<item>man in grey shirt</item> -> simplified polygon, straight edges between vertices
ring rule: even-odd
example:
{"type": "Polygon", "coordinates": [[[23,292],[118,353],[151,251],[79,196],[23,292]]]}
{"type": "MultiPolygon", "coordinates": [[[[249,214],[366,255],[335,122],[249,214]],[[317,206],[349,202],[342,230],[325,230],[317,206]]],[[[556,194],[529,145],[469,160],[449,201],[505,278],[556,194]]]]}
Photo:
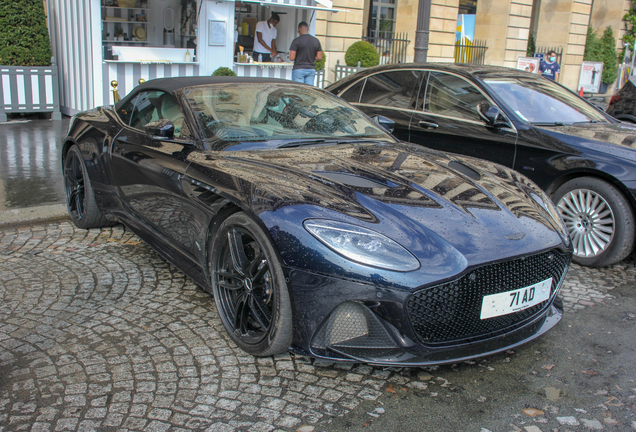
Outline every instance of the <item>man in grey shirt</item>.
{"type": "Polygon", "coordinates": [[[315,66],[315,61],[322,59],[323,54],[320,42],[317,38],[309,34],[309,27],[307,23],[303,21],[298,24],[298,30],[299,36],[292,41],[290,48],[290,53],[289,57],[291,61],[295,61],[292,73],[292,80],[298,82],[313,85],[316,73],[315,66]]]}

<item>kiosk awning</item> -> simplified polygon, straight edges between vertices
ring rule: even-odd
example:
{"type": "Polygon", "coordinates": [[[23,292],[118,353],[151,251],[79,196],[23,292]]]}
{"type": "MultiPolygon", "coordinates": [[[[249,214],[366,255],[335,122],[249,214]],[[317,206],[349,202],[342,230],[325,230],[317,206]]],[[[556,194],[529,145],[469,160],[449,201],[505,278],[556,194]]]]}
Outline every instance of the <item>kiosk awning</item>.
{"type": "Polygon", "coordinates": [[[243,0],[244,3],[256,3],[264,6],[287,7],[295,8],[316,10],[320,11],[333,12],[335,13],[340,12],[349,12],[345,9],[339,9],[333,8],[333,2],[329,0],[316,0],[317,5],[304,4],[292,2],[277,1],[247,0],[243,0]]]}

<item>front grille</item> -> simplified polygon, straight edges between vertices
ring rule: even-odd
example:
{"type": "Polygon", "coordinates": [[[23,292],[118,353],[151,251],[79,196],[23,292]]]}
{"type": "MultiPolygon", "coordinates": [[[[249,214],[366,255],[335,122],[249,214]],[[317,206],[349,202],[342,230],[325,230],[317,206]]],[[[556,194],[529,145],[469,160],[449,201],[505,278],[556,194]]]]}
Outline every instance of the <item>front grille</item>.
{"type": "Polygon", "coordinates": [[[569,264],[570,257],[557,251],[549,251],[541,254],[488,265],[477,268],[457,279],[446,283],[416,291],[407,301],[407,313],[414,331],[420,342],[426,345],[436,345],[481,340],[519,327],[541,313],[546,307],[561,283],[569,264]],[[553,281],[550,299],[524,310],[506,315],[482,320],[480,316],[483,296],[505,292],[535,284],[551,277],[553,281]]]}

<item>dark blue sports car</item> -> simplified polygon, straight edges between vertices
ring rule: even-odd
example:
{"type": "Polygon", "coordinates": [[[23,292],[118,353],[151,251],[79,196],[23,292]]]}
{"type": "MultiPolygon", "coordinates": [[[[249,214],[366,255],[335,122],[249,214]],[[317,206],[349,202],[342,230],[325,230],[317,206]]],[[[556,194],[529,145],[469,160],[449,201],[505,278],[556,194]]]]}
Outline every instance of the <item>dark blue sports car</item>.
{"type": "Polygon", "coordinates": [[[79,228],[94,228],[120,221],[214,296],[221,319],[231,338],[246,352],[262,357],[288,351],[329,359],[384,364],[417,365],[450,362],[490,354],[527,342],[553,327],[563,315],[557,295],[571,260],[571,247],[565,227],[549,198],[527,178],[501,165],[398,142],[364,114],[327,92],[287,81],[214,77],[156,79],[140,85],[119,103],[78,114],[72,120],[62,156],[69,214],[79,228]]]}

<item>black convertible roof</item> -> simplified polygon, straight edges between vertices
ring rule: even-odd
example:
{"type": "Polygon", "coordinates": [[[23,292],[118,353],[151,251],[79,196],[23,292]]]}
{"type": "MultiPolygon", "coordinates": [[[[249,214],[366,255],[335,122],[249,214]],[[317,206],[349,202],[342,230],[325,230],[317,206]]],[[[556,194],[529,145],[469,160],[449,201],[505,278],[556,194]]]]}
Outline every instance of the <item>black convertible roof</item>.
{"type": "Polygon", "coordinates": [[[117,110],[124,104],[128,102],[138,91],[149,90],[159,90],[171,93],[182,88],[214,84],[234,84],[238,85],[250,83],[271,83],[283,85],[293,85],[299,83],[289,80],[281,79],[250,77],[205,76],[196,76],[192,77],[181,77],[161,78],[149,80],[137,86],[127,95],[116,104],[117,110]]]}

